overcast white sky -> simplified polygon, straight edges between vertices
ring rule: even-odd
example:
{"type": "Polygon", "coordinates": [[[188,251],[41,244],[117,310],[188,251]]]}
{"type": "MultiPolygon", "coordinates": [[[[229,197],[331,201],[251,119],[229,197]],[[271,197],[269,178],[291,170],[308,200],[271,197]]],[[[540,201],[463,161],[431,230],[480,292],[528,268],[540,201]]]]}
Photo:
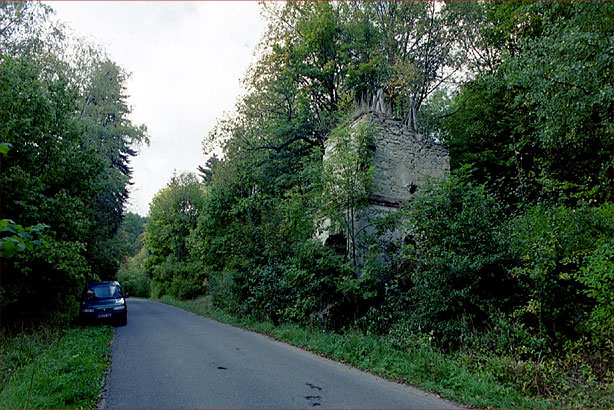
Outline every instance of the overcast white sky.
{"type": "Polygon", "coordinates": [[[57,18],[68,24],[77,34],[103,46],[112,59],[132,74],[127,86],[129,102],[133,109],[132,119],[134,123],[147,125],[151,141],[151,146],[141,148],[138,156],[132,160],[134,184],[128,210],[147,216],[150,200],[170,179],[174,171],[196,171],[197,165],[204,165],[207,158],[202,150],[202,141],[225,111],[232,111],[241,92],[240,83],[250,63],[254,61],[253,54],[265,27],[256,2],[246,1],[180,2],[148,1],[53,1],[47,2],[56,12],[57,18]]]}

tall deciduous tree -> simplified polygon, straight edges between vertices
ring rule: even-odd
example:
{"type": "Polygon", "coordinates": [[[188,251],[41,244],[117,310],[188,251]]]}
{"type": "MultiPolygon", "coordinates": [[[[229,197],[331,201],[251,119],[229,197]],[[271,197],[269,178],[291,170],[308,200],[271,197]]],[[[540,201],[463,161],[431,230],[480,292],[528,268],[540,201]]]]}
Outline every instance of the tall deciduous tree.
{"type": "Polygon", "coordinates": [[[129,165],[130,159],[136,155],[135,145],[148,142],[145,126],[134,126],[129,118],[130,108],[127,103],[125,92],[126,73],[116,64],[109,60],[99,60],[93,59],[91,73],[86,83],[80,101],[80,122],[85,139],[84,143],[99,155],[99,160],[103,168],[95,183],[99,188],[95,201],[92,205],[93,212],[90,233],[94,239],[87,255],[95,272],[106,277],[113,277],[118,268],[119,249],[113,235],[119,229],[128,195],[128,191],[132,170],[129,165]]]}
{"type": "MultiPolygon", "coordinates": [[[[112,239],[121,221],[130,174],[128,166],[129,158],[134,155],[133,145],[147,140],[144,128],[135,126],[129,121],[123,88],[125,80],[120,68],[108,60],[92,59],[86,64],[74,60],[75,41],[67,36],[64,28],[51,19],[51,8],[39,3],[3,2],[0,6],[1,21],[0,62],[0,136],[3,143],[10,143],[13,147],[2,162],[2,216],[17,221],[24,226],[42,223],[50,227],[40,235],[46,245],[21,253],[10,260],[2,259],[2,312],[15,321],[36,312],[68,311],[71,305],[67,303],[87,279],[113,277],[117,269],[118,252],[110,252],[112,239]],[[95,111],[84,102],[95,98],[101,110],[95,111]]],[[[93,47],[92,56],[105,54],[93,47]]]]}
{"type": "Polygon", "coordinates": [[[159,295],[169,293],[178,297],[184,297],[203,291],[202,283],[198,283],[198,272],[193,272],[188,269],[182,269],[190,260],[190,251],[186,244],[191,232],[195,227],[203,205],[204,188],[194,173],[184,173],[173,176],[166,187],[159,191],[152,201],[149,212],[145,240],[145,245],[150,254],[149,258],[145,261],[145,265],[153,279],[155,292],[159,295]]]}
{"type": "Polygon", "coordinates": [[[613,4],[577,3],[531,3],[515,4],[500,3],[486,6],[492,22],[484,30],[486,41],[501,50],[498,66],[469,82],[456,97],[453,108],[456,113],[446,120],[452,168],[472,163],[478,171],[473,175],[482,182],[489,181],[502,197],[511,201],[532,200],[537,198],[600,201],[613,199],[611,187],[613,164],[612,141],[614,137],[614,85],[609,74],[614,68],[611,40],[614,30],[610,23],[614,17],[613,4]]]}

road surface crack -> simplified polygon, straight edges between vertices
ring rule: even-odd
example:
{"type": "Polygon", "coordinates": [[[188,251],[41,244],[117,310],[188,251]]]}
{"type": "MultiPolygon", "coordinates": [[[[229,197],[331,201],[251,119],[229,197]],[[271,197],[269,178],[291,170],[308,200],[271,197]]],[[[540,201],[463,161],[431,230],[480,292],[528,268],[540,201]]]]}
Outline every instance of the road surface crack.
{"type": "Polygon", "coordinates": [[[321,391],[322,389],[322,388],[313,384],[309,383],[307,383],[305,384],[311,388],[312,389],[316,389],[314,390],[321,391]]]}
{"type": "Polygon", "coordinates": [[[305,396],[305,397],[310,403],[312,407],[314,407],[321,406],[320,399],[321,401],[321,396],[317,395],[319,396],[305,396]]]}

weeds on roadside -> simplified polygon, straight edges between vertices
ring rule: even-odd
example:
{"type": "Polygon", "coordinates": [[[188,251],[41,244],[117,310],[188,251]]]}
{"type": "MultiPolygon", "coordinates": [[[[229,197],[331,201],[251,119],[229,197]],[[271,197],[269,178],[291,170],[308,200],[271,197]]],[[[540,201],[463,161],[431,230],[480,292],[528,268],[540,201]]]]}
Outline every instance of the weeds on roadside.
{"type": "Polygon", "coordinates": [[[104,384],[109,361],[110,342],[113,335],[113,329],[107,325],[99,327],[80,327],[67,329],[44,327],[34,331],[24,331],[14,334],[3,331],[0,337],[0,408],[95,408],[104,384]]]}

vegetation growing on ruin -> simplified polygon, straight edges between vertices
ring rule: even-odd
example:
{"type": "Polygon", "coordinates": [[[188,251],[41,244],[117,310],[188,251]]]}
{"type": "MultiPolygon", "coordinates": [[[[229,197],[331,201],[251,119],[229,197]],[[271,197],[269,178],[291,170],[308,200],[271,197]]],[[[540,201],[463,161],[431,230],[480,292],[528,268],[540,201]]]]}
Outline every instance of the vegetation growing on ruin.
{"type": "MultiPolygon", "coordinates": [[[[146,129],[128,121],[124,71],[94,47],[76,48],[72,60],[60,53],[66,39],[46,23],[46,6],[3,1],[0,52],[0,93],[2,216],[2,315],[19,325],[34,312],[48,311],[59,324],[70,321],[70,304],[83,282],[105,272],[124,281],[133,293],[165,298],[206,300],[207,306],[245,321],[261,321],[285,328],[315,329],[333,345],[348,343],[343,335],[355,335],[363,348],[338,357],[363,367],[368,346],[394,350],[418,361],[427,345],[448,370],[461,365],[469,372],[487,372],[489,381],[536,400],[537,406],[612,407],[614,394],[614,151],[614,87],[611,74],[614,70],[614,4],[607,2],[306,2],[264,3],[261,8],[269,23],[257,59],[245,76],[246,93],[202,142],[207,161],[196,173],[175,174],[153,200],[146,222],[136,215],[123,217],[130,175],[129,160],[138,144],[147,142],[146,129]],[[323,159],[327,139],[343,141],[352,133],[348,123],[357,107],[369,106],[379,94],[384,108],[425,139],[449,149],[451,172],[447,180],[431,182],[413,202],[378,222],[358,275],[351,222],[347,214],[364,206],[371,182],[367,130],[362,130],[365,142],[323,159]],[[322,219],[329,219],[347,240],[328,246],[316,238],[322,219]],[[402,243],[386,241],[386,232],[397,229],[410,233],[402,243]],[[594,395],[582,395],[580,386],[589,386],[594,395]],[[220,159],[211,153],[220,145],[224,151],[220,159]]],[[[449,381],[434,388],[471,405],[492,405],[449,381]]],[[[502,407],[524,406],[525,401],[499,401],[502,407]]]]}

